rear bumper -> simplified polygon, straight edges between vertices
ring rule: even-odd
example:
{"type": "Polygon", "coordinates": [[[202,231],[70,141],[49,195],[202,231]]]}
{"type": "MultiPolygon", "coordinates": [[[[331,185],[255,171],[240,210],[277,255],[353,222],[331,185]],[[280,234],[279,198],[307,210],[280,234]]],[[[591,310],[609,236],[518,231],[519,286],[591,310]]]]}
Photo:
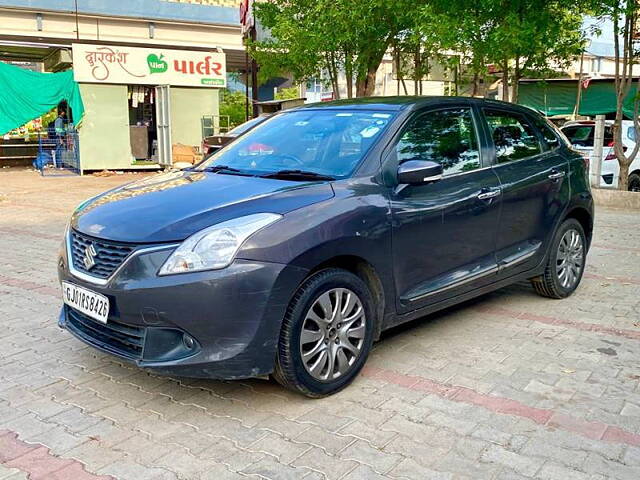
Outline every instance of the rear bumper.
{"type": "Polygon", "coordinates": [[[100,286],[73,276],[69,271],[65,257],[61,258],[58,268],[59,279],[76,284],[107,296],[110,302],[109,318],[105,326],[65,306],[60,313],[58,324],[89,345],[127,361],[162,374],[225,379],[244,378],[272,373],[281,323],[287,306],[293,293],[306,274],[305,270],[280,264],[237,260],[230,266],[223,270],[159,277],[155,274],[171,251],[165,250],[133,257],[107,285],[100,286]]]}

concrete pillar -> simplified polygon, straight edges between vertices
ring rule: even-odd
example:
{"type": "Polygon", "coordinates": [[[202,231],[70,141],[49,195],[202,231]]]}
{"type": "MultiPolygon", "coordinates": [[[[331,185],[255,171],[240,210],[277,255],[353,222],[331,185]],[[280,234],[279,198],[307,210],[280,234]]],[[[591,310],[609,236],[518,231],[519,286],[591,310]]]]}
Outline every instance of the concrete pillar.
{"type": "Polygon", "coordinates": [[[594,138],[594,150],[590,160],[590,183],[593,188],[600,188],[601,180],[601,171],[603,152],[604,135],[605,125],[605,115],[596,115],[594,138]]]}

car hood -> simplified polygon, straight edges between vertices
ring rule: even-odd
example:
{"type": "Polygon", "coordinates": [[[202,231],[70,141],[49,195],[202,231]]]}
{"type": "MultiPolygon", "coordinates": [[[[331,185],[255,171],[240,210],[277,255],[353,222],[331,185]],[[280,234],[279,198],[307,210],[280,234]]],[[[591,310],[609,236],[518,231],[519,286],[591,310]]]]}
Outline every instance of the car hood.
{"type": "Polygon", "coordinates": [[[156,243],[181,241],[197,231],[223,221],[240,216],[264,212],[281,214],[331,198],[334,194],[331,185],[325,182],[298,182],[196,171],[178,171],[154,176],[108,191],[81,204],[74,212],[71,221],[71,227],[75,230],[90,236],[113,241],[139,243],[156,243]]]}

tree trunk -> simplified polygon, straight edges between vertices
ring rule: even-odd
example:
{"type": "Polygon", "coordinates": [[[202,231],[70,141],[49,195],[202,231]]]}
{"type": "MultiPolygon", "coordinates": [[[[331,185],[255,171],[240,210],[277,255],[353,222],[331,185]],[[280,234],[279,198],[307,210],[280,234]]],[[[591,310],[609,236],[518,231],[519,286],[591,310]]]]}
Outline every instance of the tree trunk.
{"type": "Polygon", "coordinates": [[[629,172],[630,168],[630,162],[619,162],[619,168],[618,189],[620,190],[627,191],[628,189],[629,172]]]}
{"type": "Polygon", "coordinates": [[[459,92],[459,75],[457,59],[456,57],[456,63],[453,63],[453,86],[454,90],[453,92],[453,96],[458,96],[459,92]]]}
{"type": "Polygon", "coordinates": [[[502,81],[503,96],[502,100],[506,102],[510,101],[509,100],[509,85],[508,62],[506,59],[503,64],[502,81]]]}
{"type": "Polygon", "coordinates": [[[518,102],[519,94],[519,82],[521,74],[520,65],[520,57],[516,56],[515,62],[514,73],[512,80],[513,85],[512,86],[512,96],[511,100],[514,104],[518,102]]]}
{"type": "MultiPolygon", "coordinates": [[[[621,33],[619,26],[620,7],[616,8],[613,15],[614,33],[615,77],[616,101],[616,114],[614,122],[614,151],[619,167],[618,189],[623,190],[628,190],[629,167],[639,152],[640,143],[636,143],[634,148],[627,156],[622,141],[622,128],[624,100],[630,91],[633,81],[633,66],[635,61],[634,38],[634,32],[636,23],[637,7],[634,1],[631,11],[625,11],[624,26],[621,33]],[[623,41],[622,50],[622,61],[620,61],[619,39],[621,35],[623,41]]],[[[634,101],[634,128],[637,135],[640,130],[638,118],[640,103],[637,95],[634,101]]]]}
{"type": "Polygon", "coordinates": [[[358,77],[356,85],[356,94],[358,97],[371,96],[373,95],[375,88],[375,84],[376,74],[377,68],[374,69],[370,67],[367,71],[364,77],[358,77]]]}
{"type": "Polygon", "coordinates": [[[396,67],[397,90],[397,95],[400,96],[400,86],[401,80],[400,65],[401,67],[400,54],[396,43],[394,46],[395,59],[396,67]]]}
{"type": "Polygon", "coordinates": [[[349,52],[345,52],[345,72],[346,80],[347,98],[351,99],[353,96],[353,66],[352,57],[349,52]]]}
{"type": "Polygon", "coordinates": [[[406,84],[404,77],[400,77],[400,81],[402,85],[404,93],[404,95],[408,95],[408,92],[406,84]]]}
{"type": "Polygon", "coordinates": [[[478,96],[479,84],[479,75],[477,70],[474,71],[473,79],[473,83],[471,96],[474,97],[478,96]]]}
{"type": "Polygon", "coordinates": [[[419,95],[420,83],[420,55],[420,47],[418,44],[417,49],[414,53],[414,95],[419,95]]]}
{"type": "Polygon", "coordinates": [[[330,60],[328,61],[329,67],[329,73],[332,85],[334,95],[334,99],[340,99],[341,97],[339,89],[338,74],[334,53],[330,51],[328,55],[330,60]]]}

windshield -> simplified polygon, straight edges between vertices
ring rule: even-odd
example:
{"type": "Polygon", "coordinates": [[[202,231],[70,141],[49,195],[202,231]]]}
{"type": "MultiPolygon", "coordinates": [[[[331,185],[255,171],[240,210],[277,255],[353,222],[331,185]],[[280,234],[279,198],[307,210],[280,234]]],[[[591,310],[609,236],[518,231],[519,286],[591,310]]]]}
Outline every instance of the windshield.
{"type": "Polygon", "coordinates": [[[240,138],[217,152],[199,166],[198,170],[217,168],[257,175],[273,173],[285,170],[299,170],[336,178],[344,178],[350,175],[372,145],[379,137],[392,119],[392,113],[370,111],[318,110],[309,109],[278,114],[262,123],[240,138]]]}
{"type": "Polygon", "coordinates": [[[228,135],[237,136],[245,132],[254,126],[262,122],[268,118],[267,116],[259,116],[249,120],[241,124],[230,130],[229,129],[228,135]]]}

